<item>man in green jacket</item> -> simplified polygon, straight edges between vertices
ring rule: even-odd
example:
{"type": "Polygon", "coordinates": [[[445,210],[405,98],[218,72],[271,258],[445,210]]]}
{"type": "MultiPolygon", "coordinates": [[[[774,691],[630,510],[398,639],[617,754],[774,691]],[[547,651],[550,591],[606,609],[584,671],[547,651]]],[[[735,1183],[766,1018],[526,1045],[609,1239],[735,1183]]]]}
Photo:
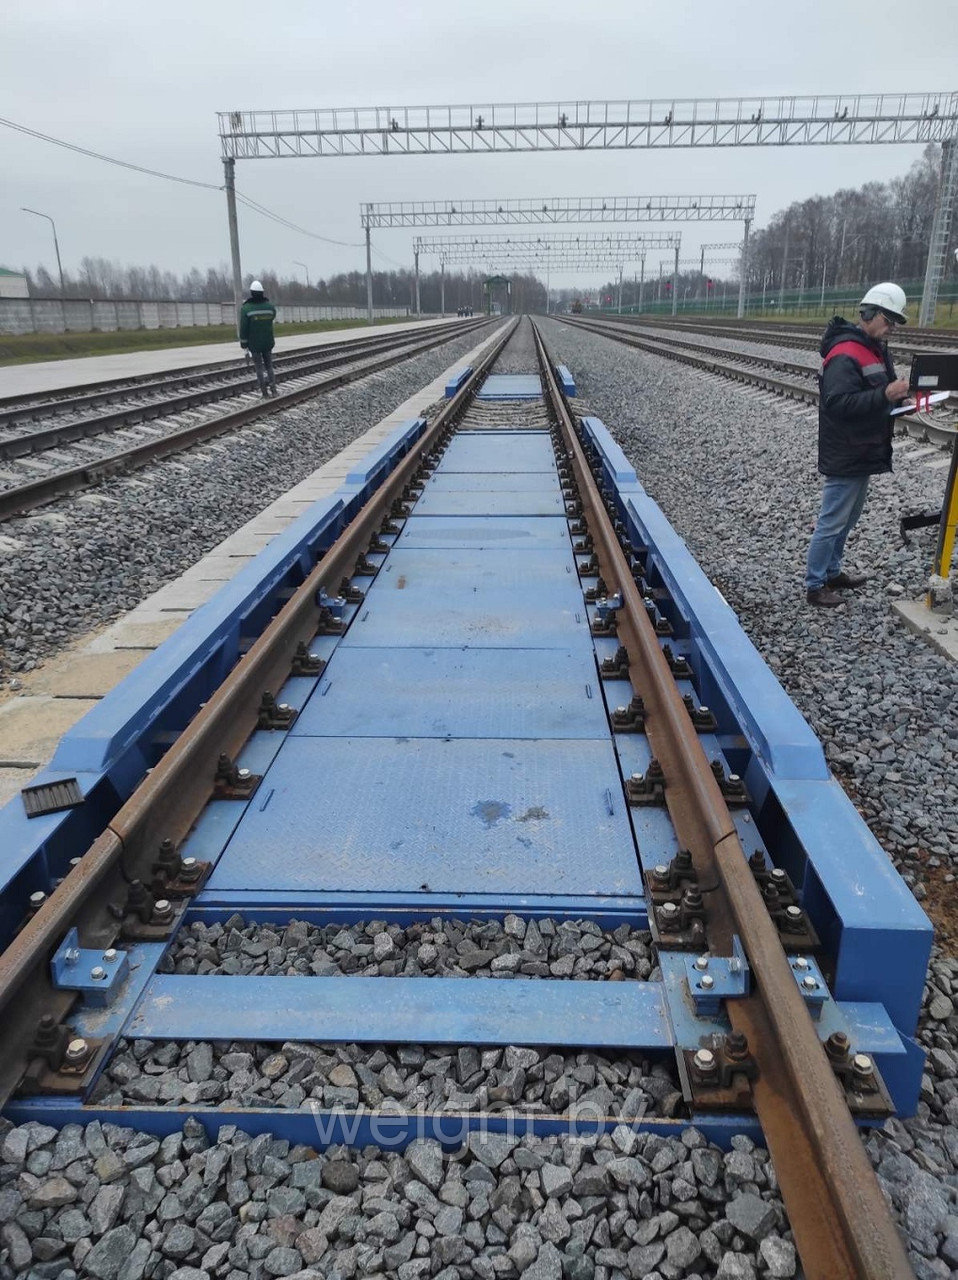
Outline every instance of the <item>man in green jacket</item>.
{"type": "Polygon", "coordinates": [[[272,353],[274,342],[273,324],[276,316],[276,308],[266,297],[262,283],[254,279],[250,285],[250,295],[242,305],[240,316],[240,345],[252,355],[258,384],[264,399],[277,394],[273,368],[272,353]]]}

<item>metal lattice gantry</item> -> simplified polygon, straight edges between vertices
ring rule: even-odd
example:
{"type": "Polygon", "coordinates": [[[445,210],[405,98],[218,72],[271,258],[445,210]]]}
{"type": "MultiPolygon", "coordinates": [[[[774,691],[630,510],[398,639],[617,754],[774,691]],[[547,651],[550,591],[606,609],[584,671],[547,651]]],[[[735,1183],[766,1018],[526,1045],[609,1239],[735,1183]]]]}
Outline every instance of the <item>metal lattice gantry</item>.
{"type": "MultiPolygon", "coordinates": [[[[372,315],[372,265],[371,230],[375,227],[560,224],[719,221],[743,221],[744,231],[742,250],[746,254],[749,228],[754,217],[756,198],[755,194],[735,195],[700,194],[696,195],[649,195],[594,197],[543,197],[495,200],[491,199],[368,203],[361,206],[361,219],[366,239],[367,277],[367,313],[372,315]]],[[[744,307],[744,290],[739,303],[744,307]]]]}
{"type": "Polygon", "coordinates": [[[551,271],[576,271],[617,270],[619,305],[621,310],[622,279],[626,263],[639,261],[644,279],[646,252],[655,249],[670,249],[674,252],[677,271],[681,242],[681,233],[566,233],[531,236],[479,236],[417,237],[413,246],[414,252],[417,314],[420,309],[419,257],[422,253],[440,258],[441,307],[444,311],[445,263],[493,263],[497,268],[528,269],[546,272],[548,309],[551,271]]]}
{"type": "Polygon", "coordinates": [[[944,155],[920,316],[922,323],[931,323],[944,268],[944,251],[958,189],[958,168],[953,141],[958,135],[958,91],[928,91],[921,93],[854,94],[704,99],[691,98],[255,111],[236,110],[218,113],[229,213],[236,300],[242,293],[235,201],[235,164],[238,159],[446,154],[460,153],[487,154],[597,150],[834,145],[943,144],[944,155]]]}

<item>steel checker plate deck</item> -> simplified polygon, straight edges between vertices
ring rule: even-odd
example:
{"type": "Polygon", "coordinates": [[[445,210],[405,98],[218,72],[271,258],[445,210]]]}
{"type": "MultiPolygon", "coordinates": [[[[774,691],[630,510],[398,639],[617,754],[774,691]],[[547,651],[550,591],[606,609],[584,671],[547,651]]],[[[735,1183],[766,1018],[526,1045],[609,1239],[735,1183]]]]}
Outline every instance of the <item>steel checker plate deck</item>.
{"type": "Polygon", "coordinates": [[[560,517],[490,517],[474,516],[420,517],[413,515],[405,521],[395,545],[399,547],[448,548],[478,547],[521,551],[532,548],[550,547],[571,549],[567,520],[560,517]]]}
{"type": "Polygon", "coordinates": [[[514,588],[486,588],[472,596],[462,595],[446,603],[440,598],[433,602],[424,593],[398,591],[378,599],[375,606],[358,615],[343,640],[342,647],[433,647],[532,648],[547,649],[577,647],[585,659],[591,652],[591,639],[584,607],[578,609],[565,597],[565,590],[539,584],[520,597],[514,588]]]}
{"type": "Polygon", "coordinates": [[[539,472],[558,477],[553,446],[548,432],[503,430],[495,433],[462,431],[456,434],[450,441],[434,473],[438,476],[448,473],[469,473],[476,476],[485,473],[504,473],[539,472]]]}
{"type": "Polygon", "coordinates": [[[580,740],[567,741],[289,738],[259,788],[263,799],[250,805],[207,884],[210,890],[376,890],[406,893],[459,892],[498,895],[539,892],[583,895],[642,894],[641,878],[610,741],[580,740]]]}
{"type": "Polygon", "coordinates": [[[425,480],[424,490],[427,494],[435,490],[445,493],[480,490],[508,493],[521,491],[559,493],[558,477],[556,471],[489,472],[485,471],[477,472],[442,471],[438,470],[425,480]]]}
{"type": "Polygon", "coordinates": [[[608,736],[606,715],[597,678],[583,678],[582,654],[568,650],[426,649],[365,649],[340,647],[332,659],[316,691],[292,728],[292,737],[385,737],[602,739],[608,736]]]}
{"type": "Polygon", "coordinates": [[[511,588],[523,593],[533,584],[561,593],[568,603],[576,602],[584,607],[573,560],[568,548],[528,548],[521,555],[495,547],[481,549],[468,545],[459,548],[425,548],[413,546],[398,546],[389,553],[377,578],[370,586],[367,598],[368,607],[398,591],[429,591],[439,602],[459,593],[475,593],[478,589],[511,588]]]}
{"type": "Polygon", "coordinates": [[[498,516],[562,516],[565,511],[565,501],[556,487],[552,492],[534,491],[498,491],[496,486],[497,476],[487,477],[491,482],[485,490],[478,488],[448,492],[428,490],[416,504],[417,516],[475,515],[498,516]]]}
{"type": "Polygon", "coordinates": [[[542,395],[541,381],[538,375],[512,374],[493,374],[488,376],[477,394],[477,399],[482,401],[497,400],[531,400],[540,399],[542,395]]]}
{"type": "Polygon", "coordinates": [[[517,979],[508,981],[402,977],[244,977],[159,975],[139,1003],[126,1032],[130,1038],[283,1041],[501,1045],[520,1044],[666,1051],[672,1045],[661,983],[638,981],[608,982],[517,979]]]}

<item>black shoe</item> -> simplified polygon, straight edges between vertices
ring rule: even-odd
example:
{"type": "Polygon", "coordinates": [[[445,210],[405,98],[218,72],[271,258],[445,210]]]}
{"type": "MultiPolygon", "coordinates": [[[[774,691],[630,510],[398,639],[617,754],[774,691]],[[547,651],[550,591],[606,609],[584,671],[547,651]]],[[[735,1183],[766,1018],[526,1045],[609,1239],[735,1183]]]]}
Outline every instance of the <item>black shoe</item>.
{"type": "Polygon", "coordinates": [[[271,394],[274,399],[277,395],[277,389],[275,384],[271,384],[271,394]]]}
{"type": "Polygon", "coordinates": [[[836,607],[844,604],[842,597],[828,587],[824,586],[816,589],[808,589],[806,598],[809,604],[820,607],[836,607]]]}
{"type": "Polygon", "coordinates": [[[850,574],[842,570],[838,575],[826,581],[826,586],[832,590],[845,589],[856,589],[864,585],[868,580],[867,575],[859,574],[850,574]]]}

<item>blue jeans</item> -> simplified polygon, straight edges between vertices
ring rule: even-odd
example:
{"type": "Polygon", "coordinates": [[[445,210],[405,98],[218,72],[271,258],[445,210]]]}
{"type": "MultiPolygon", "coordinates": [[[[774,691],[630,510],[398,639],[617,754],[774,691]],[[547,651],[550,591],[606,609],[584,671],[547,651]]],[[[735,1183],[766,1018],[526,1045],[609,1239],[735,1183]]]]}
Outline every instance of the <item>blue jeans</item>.
{"type": "Polygon", "coordinates": [[[806,589],[813,590],[821,588],[827,580],[834,578],[841,570],[842,555],[847,537],[859,519],[866,500],[869,475],[848,477],[825,477],[821,509],[807,555],[806,589]]]}

